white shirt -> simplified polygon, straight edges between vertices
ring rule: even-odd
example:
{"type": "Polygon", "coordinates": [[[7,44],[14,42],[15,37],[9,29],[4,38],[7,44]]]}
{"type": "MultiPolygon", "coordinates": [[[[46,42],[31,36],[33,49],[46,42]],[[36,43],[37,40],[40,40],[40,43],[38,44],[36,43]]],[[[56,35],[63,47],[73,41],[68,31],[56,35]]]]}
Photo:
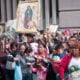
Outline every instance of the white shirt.
{"type": "Polygon", "coordinates": [[[68,67],[69,69],[73,66],[77,66],[79,69],[78,71],[75,71],[70,74],[69,75],[69,80],[80,80],[80,62],[80,58],[77,59],[73,57],[72,58],[68,67]]]}
{"type": "Polygon", "coordinates": [[[72,58],[68,67],[69,68],[74,65],[77,65],[80,69],[80,58],[77,59],[73,57],[72,58]]]}

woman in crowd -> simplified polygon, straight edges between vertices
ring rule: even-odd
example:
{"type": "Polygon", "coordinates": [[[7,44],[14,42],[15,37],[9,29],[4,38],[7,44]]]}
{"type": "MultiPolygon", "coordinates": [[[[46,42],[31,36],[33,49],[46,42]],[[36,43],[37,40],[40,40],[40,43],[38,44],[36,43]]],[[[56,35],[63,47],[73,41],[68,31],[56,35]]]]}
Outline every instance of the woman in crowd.
{"type": "Polygon", "coordinates": [[[19,63],[21,67],[22,75],[22,80],[33,80],[32,74],[32,70],[30,68],[29,64],[27,64],[27,62],[25,52],[26,46],[24,44],[20,44],[19,49],[20,52],[18,52],[20,53],[15,56],[18,58],[19,63]]]}
{"type": "Polygon", "coordinates": [[[36,66],[34,68],[35,72],[36,71],[39,78],[39,80],[46,80],[47,66],[48,61],[47,58],[49,54],[47,52],[46,46],[42,43],[40,43],[38,47],[38,54],[37,52],[35,56],[36,60],[36,66]]]}
{"type": "Polygon", "coordinates": [[[61,80],[65,80],[65,78],[69,79],[70,80],[80,80],[80,48],[79,43],[76,38],[70,38],[70,42],[73,42],[71,43],[70,44],[69,49],[70,53],[69,53],[63,58],[61,62],[60,67],[59,73],[60,77],[61,80]],[[68,74],[69,75],[65,75],[66,71],[68,74]]]}

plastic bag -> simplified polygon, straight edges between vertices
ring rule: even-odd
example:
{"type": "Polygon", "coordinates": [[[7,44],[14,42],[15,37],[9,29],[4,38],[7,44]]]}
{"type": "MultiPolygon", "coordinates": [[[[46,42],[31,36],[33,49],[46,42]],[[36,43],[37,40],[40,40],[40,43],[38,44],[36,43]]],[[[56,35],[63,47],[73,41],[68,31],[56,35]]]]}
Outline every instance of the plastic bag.
{"type": "Polygon", "coordinates": [[[20,65],[17,65],[16,63],[15,67],[14,78],[14,80],[22,80],[22,74],[20,65]]]}

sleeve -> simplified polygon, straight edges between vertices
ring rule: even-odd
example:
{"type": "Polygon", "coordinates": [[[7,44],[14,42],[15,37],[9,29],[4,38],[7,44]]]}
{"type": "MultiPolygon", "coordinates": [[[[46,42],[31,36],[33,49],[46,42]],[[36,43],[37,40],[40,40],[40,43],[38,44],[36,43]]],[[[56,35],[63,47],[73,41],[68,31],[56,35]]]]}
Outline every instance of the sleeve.
{"type": "Polygon", "coordinates": [[[26,62],[25,57],[23,58],[19,55],[15,56],[19,59],[17,62],[22,65],[27,65],[26,62]]]}
{"type": "Polygon", "coordinates": [[[60,64],[59,72],[60,78],[61,80],[64,79],[64,75],[66,70],[67,70],[67,68],[69,61],[68,63],[69,59],[68,55],[66,55],[62,60],[60,64]]]}

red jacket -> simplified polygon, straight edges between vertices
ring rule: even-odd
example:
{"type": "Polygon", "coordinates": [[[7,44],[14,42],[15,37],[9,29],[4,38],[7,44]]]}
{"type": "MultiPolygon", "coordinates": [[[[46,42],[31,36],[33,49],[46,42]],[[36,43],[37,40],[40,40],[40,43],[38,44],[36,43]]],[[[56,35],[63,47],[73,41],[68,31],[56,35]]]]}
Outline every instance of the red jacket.
{"type": "Polygon", "coordinates": [[[64,79],[64,73],[68,71],[68,66],[71,60],[72,56],[72,55],[73,54],[69,53],[61,60],[59,72],[60,78],[61,80],[64,79]]]}

